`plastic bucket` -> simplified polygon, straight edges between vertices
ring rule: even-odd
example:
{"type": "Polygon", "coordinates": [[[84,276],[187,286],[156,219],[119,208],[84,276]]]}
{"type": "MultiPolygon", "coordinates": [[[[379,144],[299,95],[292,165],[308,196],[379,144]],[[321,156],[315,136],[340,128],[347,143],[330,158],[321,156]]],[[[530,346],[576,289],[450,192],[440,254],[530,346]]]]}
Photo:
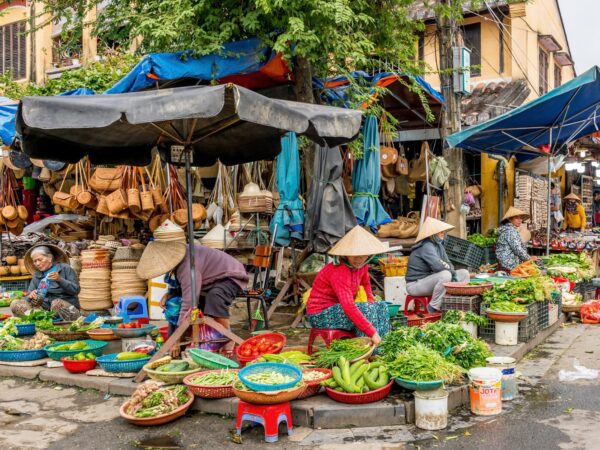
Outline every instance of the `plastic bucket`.
{"type": "Polygon", "coordinates": [[[448,393],[443,389],[428,391],[414,391],[415,403],[415,423],[418,428],[429,430],[440,430],[447,427],[448,411],[448,393]]]}
{"type": "Polygon", "coordinates": [[[518,393],[518,387],[516,375],[516,362],[515,358],[509,357],[490,357],[486,359],[487,367],[498,369],[502,372],[502,381],[501,385],[502,391],[502,401],[513,400],[518,393]]]}
{"type": "Polygon", "coordinates": [[[473,339],[477,339],[478,336],[478,332],[477,325],[472,323],[468,323],[461,320],[460,325],[461,327],[470,334],[473,339]]]}
{"type": "Polygon", "coordinates": [[[501,322],[495,321],[495,343],[499,345],[509,346],[513,346],[518,344],[518,322],[501,322]]]}
{"type": "Polygon", "coordinates": [[[473,414],[486,416],[499,414],[502,410],[501,388],[502,374],[500,370],[493,368],[482,367],[469,370],[468,375],[470,382],[469,390],[470,396],[470,406],[473,414]]]}

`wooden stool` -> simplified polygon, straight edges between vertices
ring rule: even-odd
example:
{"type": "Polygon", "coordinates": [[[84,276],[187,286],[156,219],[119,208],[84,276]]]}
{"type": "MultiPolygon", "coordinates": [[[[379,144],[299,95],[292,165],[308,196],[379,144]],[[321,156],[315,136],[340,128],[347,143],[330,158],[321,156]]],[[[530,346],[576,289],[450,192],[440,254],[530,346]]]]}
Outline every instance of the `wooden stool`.
{"type": "Polygon", "coordinates": [[[286,422],[288,431],[288,436],[292,435],[292,423],[290,403],[288,402],[270,405],[258,405],[252,404],[239,400],[237,413],[236,434],[241,436],[241,429],[244,421],[250,421],[256,424],[261,424],[264,429],[266,442],[270,443],[278,441],[278,430],[280,422],[286,422]]]}

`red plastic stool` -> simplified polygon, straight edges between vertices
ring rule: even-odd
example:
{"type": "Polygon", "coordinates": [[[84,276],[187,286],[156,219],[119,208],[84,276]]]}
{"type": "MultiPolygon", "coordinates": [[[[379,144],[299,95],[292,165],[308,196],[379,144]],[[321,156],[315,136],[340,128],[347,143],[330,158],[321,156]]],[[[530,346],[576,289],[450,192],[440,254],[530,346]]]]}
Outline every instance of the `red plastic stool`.
{"type": "Polygon", "coordinates": [[[325,329],[311,328],[308,344],[308,354],[312,356],[313,350],[313,344],[316,338],[321,337],[324,341],[328,348],[333,340],[347,338],[355,338],[355,333],[350,331],[338,329],[325,329]]]}
{"type": "Polygon", "coordinates": [[[424,313],[428,313],[427,307],[432,299],[432,296],[417,296],[407,295],[404,306],[404,314],[406,315],[409,310],[408,308],[412,300],[414,303],[414,314],[424,313]]]}
{"type": "Polygon", "coordinates": [[[288,402],[270,405],[258,405],[252,404],[239,400],[237,413],[236,434],[241,436],[241,429],[244,421],[250,421],[256,424],[261,424],[265,432],[265,441],[270,443],[278,441],[278,430],[280,422],[286,422],[288,432],[288,436],[292,436],[292,423],[290,403],[288,402]]]}

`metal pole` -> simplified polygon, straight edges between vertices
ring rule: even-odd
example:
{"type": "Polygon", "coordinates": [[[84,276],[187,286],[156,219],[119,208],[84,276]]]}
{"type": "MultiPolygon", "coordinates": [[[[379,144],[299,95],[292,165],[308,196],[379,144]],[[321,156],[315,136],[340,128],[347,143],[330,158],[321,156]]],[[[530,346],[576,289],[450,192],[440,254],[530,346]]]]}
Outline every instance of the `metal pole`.
{"type": "MultiPolygon", "coordinates": [[[[168,189],[171,185],[171,177],[170,168],[171,168],[169,163],[167,163],[166,166],[166,172],[167,187],[168,189]]],[[[168,195],[169,203],[169,211],[171,215],[173,212],[173,203],[172,194],[169,190],[169,197],[168,195]]],[[[186,169],[187,171],[187,167],[186,165],[186,169]]]]}
{"type": "MultiPolygon", "coordinates": [[[[547,203],[548,201],[547,208],[547,231],[546,235],[547,239],[546,248],[546,256],[549,256],[550,250],[550,239],[551,217],[550,218],[551,210],[551,175],[552,149],[548,157],[548,182],[547,203]]],[[[552,129],[551,127],[549,135],[550,139],[549,146],[551,150],[552,148],[552,129]]]]}
{"type": "Polygon", "coordinates": [[[191,169],[191,148],[185,148],[185,163],[186,179],[188,223],[187,227],[188,231],[188,246],[190,270],[191,282],[192,300],[191,298],[192,311],[196,309],[198,305],[198,299],[196,293],[195,253],[194,244],[194,226],[192,214],[192,192],[191,169]]]}

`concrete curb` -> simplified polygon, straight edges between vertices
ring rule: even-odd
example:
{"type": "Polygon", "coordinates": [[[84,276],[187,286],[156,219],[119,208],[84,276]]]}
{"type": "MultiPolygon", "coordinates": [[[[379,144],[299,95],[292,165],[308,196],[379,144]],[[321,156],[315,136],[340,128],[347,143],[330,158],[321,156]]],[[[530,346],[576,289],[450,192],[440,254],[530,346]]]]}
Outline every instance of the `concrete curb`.
{"type": "MultiPolygon", "coordinates": [[[[330,429],[352,427],[363,427],[367,425],[388,426],[414,423],[414,400],[402,400],[397,394],[379,402],[361,405],[354,405],[338,403],[323,395],[292,402],[293,425],[317,429],[330,429]]],[[[107,377],[95,377],[69,373],[63,368],[48,368],[44,366],[28,367],[6,366],[0,365],[0,377],[18,377],[31,380],[37,379],[69,386],[75,386],[86,389],[93,389],[113,395],[128,396],[132,394],[137,385],[130,379],[107,377]]],[[[529,352],[544,341],[560,327],[560,321],[538,333],[536,337],[529,342],[510,347],[491,344],[492,352],[498,356],[510,356],[519,361],[529,352]]],[[[197,398],[192,406],[192,410],[218,415],[235,417],[237,413],[237,398],[232,398],[209,400],[197,398]]],[[[451,411],[469,404],[468,385],[449,387],[448,407],[451,411]]]]}

